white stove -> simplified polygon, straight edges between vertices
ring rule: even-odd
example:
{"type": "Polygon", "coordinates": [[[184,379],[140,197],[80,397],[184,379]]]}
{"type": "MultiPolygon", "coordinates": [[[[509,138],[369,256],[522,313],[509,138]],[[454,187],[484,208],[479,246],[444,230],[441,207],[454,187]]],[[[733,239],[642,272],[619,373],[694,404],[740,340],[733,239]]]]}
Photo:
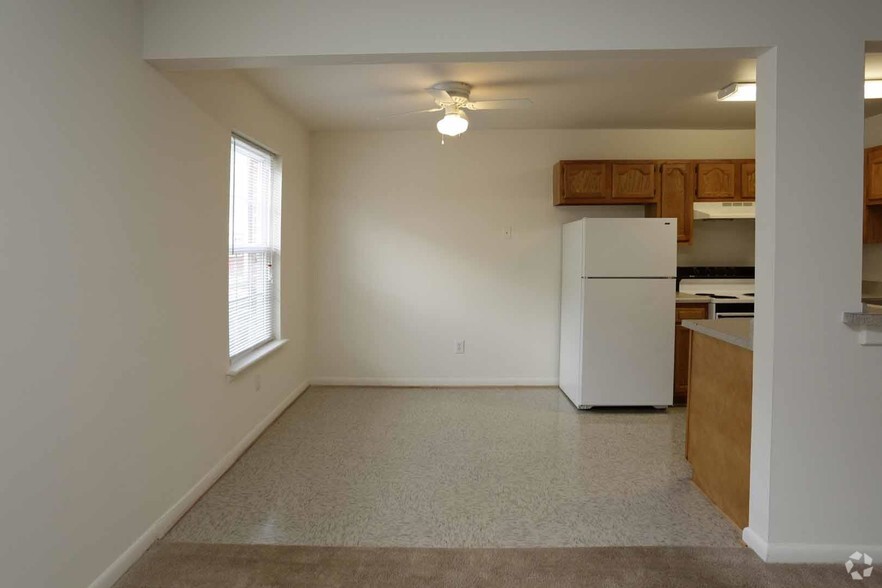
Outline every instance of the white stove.
{"type": "Polygon", "coordinates": [[[712,299],[709,305],[709,317],[714,319],[731,318],[754,318],[754,308],[755,282],[753,278],[753,268],[678,268],[679,281],[678,291],[689,294],[706,296],[712,299]]]}

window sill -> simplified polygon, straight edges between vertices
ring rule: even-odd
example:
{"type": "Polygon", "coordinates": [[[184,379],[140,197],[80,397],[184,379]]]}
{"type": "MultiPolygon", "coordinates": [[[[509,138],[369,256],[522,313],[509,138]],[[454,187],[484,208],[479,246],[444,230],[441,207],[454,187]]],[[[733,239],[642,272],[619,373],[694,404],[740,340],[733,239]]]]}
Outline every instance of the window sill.
{"type": "Polygon", "coordinates": [[[232,379],[251,366],[285,345],[288,341],[286,338],[272,341],[244,356],[239,358],[231,364],[227,372],[228,378],[232,379]]]}

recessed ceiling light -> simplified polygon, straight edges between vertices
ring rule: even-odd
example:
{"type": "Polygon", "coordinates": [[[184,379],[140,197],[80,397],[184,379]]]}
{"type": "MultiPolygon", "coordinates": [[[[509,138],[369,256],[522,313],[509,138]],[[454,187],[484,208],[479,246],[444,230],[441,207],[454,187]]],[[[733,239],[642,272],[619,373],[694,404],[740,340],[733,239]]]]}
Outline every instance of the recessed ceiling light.
{"type": "MultiPolygon", "coordinates": [[[[732,83],[719,91],[717,97],[718,101],[756,101],[756,82],[752,83],[732,83]]],[[[875,80],[865,80],[864,99],[882,99],[882,78],[875,80]]]]}
{"type": "Polygon", "coordinates": [[[720,90],[717,95],[717,101],[756,101],[756,82],[751,83],[732,83],[720,90]]]}

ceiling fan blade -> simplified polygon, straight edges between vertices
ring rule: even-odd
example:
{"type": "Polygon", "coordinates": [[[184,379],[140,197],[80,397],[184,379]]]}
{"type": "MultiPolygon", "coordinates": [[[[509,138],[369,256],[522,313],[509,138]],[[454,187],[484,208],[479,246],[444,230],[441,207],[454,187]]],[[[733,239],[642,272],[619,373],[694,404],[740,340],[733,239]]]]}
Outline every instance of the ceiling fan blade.
{"type": "Polygon", "coordinates": [[[421,110],[405,112],[388,115],[380,116],[381,119],[398,117],[403,116],[415,114],[437,112],[445,110],[443,107],[438,107],[434,108],[421,110]]]}
{"type": "Polygon", "coordinates": [[[442,103],[446,103],[453,102],[453,99],[447,91],[435,88],[429,88],[425,90],[433,97],[436,102],[442,103]]]}
{"type": "Polygon", "coordinates": [[[527,99],[504,99],[502,100],[494,100],[471,102],[467,103],[464,107],[470,110],[485,110],[508,109],[521,109],[530,108],[533,104],[531,100],[527,99]]]}

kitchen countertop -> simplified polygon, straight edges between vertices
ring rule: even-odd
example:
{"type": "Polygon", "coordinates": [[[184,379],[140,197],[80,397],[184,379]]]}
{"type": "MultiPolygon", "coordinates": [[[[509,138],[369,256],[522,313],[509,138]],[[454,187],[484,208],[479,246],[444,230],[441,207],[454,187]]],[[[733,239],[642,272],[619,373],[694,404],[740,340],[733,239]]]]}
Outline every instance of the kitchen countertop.
{"type": "Polygon", "coordinates": [[[676,303],[709,303],[711,300],[711,298],[707,296],[700,296],[692,294],[677,292],[676,295],[676,303]]]}
{"type": "Polygon", "coordinates": [[[693,331],[718,339],[739,347],[753,351],[753,319],[745,318],[726,318],[728,319],[704,320],[686,320],[682,322],[682,326],[693,331]]]}
{"type": "Polygon", "coordinates": [[[843,322],[848,325],[858,327],[882,327],[882,305],[865,303],[863,307],[863,312],[857,313],[846,312],[843,316],[843,322]]]}

